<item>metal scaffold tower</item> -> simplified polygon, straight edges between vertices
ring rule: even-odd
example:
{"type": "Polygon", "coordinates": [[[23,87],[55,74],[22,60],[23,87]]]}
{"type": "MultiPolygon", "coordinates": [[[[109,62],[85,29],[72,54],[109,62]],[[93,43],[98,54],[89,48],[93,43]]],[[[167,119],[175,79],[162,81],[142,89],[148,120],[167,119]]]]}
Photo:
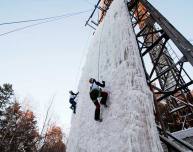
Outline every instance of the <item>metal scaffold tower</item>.
{"type": "Polygon", "coordinates": [[[193,127],[193,98],[190,90],[188,87],[193,84],[193,81],[184,68],[184,64],[187,62],[193,66],[193,47],[189,41],[185,39],[185,37],[172,26],[167,19],[158,12],[150,3],[145,0],[129,1],[128,3],[128,7],[131,17],[133,27],[136,34],[136,38],[145,72],[148,85],[149,85],[154,95],[156,111],[155,113],[157,117],[157,123],[161,124],[162,128],[163,128],[172,132],[184,129],[184,128],[193,127]],[[172,41],[174,46],[181,52],[182,56],[180,59],[171,48],[169,41],[172,41]],[[152,67],[147,66],[146,61],[148,55],[152,63],[152,67]]]}
{"type": "MultiPolygon", "coordinates": [[[[162,127],[163,130],[172,132],[185,129],[186,128],[193,127],[193,97],[189,88],[189,86],[193,84],[193,81],[186,71],[184,67],[185,64],[190,64],[192,69],[193,63],[193,47],[191,43],[178,31],[175,28],[167,19],[146,0],[132,0],[128,2],[128,10],[130,14],[133,28],[135,33],[141,58],[146,76],[147,82],[154,96],[155,111],[156,121],[158,125],[162,127]],[[147,60],[151,60],[152,67],[147,64],[147,60]],[[181,57],[178,57],[176,50],[182,54],[181,57]],[[171,49],[175,46],[175,50],[171,49]]],[[[94,10],[89,18],[86,23],[94,29],[98,26],[103,19],[112,1],[113,0],[99,0],[94,10]],[[93,21],[93,15],[98,8],[99,10],[99,16],[97,21],[93,21]]]]}

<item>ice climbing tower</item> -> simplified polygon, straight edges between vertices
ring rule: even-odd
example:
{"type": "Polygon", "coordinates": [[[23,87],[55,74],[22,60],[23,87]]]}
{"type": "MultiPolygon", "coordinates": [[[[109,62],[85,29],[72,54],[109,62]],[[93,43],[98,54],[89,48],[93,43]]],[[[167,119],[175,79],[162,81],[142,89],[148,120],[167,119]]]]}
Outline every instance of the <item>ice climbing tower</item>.
{"type": "Polygon", "coordinates": [[[122,0],[114,0],[108,10],[104,19],[100,23],[96,29],[95,33],[92,38],[87,56],[87,60],[83,69],[79,87],[80,94],[78,98],[77,114],[72,116],[71,127],[67,148],[67,152],[146,152],[163,152],[156,127],[153,109],[153,96],[147,84],[142,62],[141,59],[135,34],[133,29],[130,15],[128,11],[128,6],[126,1],[122,0]],[[102,114],[103,122],[98,122],[94,120],[94,113],[95,107],[89,96],[89,83],[88,81],[90,77],[95,78],[100,81],[105,79],[106,85],[105,91],[109,92],[109,97],[107,101],[109,105],[109,109],[102,109],[102,114]]]}
{"type": "MultiPolygon", "coordinates": [[[[193,151],[193,146],[183,141],[186,140],[193,144],[191,141],[193,132],[193,91],[191,92],[193,81],[190,75],[193,64],[193,46],[163,15],[146,0],[129,0],[126,1],[132,24],[129,28],[133,28],[137,42],[140,56],[145,74],[147,83],[153,94],[154,100],[154,113],[156,117],[156,123],[159,129],[160,137],[161,141],[167,145],[169,151],[173,150],[176,151],[193,151]]],[[[85,24],[96,30],[97,26],[102,23],[108,11],[113,0],[99,0],[94,10],[85,24]],[[99,10],[98,18],[96,22],[94,15],[97,9],[99,10]]]]}

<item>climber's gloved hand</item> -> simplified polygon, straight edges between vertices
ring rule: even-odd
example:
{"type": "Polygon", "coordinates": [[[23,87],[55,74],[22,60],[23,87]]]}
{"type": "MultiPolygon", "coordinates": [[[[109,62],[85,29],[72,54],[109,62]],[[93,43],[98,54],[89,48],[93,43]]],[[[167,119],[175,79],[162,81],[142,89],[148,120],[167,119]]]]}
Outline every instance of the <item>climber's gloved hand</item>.
{"type": "Polygon", "coordinates": [[[102,81],[102,82],[105,87],[105,81],[102,81]]]}

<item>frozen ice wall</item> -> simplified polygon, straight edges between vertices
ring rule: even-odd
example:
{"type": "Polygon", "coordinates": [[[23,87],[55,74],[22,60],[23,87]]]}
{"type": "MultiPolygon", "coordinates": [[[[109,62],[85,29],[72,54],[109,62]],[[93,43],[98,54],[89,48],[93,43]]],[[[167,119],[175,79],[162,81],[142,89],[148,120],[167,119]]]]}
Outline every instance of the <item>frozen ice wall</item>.
{"type": "Polygon", "coordinates": [[[83,69],[82,76],[79,85],[79,89],[80,93],[78,99],[77,114],[72,116],[71,127],[67,148],[67,152],[163,152],[159,139],[154,120],[152,95],[147,85],[134,33],[131,24],[131,23],[125,0],[114,0],[104,20],[99,26],[92,39],[87,56],[87,60],[83,69]],[[89,96],[89,85],[88,81],[90,77],[98,79],[98,70],[99,72],[99,80],[105,80],[106,84],[105,91],[109,92],[109,97],[107,103],[110,107],[107,109],[102,108],[102,114],[103,122],[98,122],[94,120],[94,115],[95,107],[89,96]]]}

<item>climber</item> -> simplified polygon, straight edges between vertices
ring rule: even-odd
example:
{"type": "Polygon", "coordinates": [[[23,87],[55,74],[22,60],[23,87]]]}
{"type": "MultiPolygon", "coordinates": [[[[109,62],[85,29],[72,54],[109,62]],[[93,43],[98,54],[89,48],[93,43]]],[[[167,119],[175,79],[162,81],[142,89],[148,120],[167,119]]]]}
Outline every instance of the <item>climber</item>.
{"type": "Polygon", "coordinates": [[[72,92],[74,91],[69,91],[70,95],[70,97],[69,101],[71,105],[70,107],[73,111],[74,115],[76,112],[76,106],[77,102],[76,104],[75,99],[79,93],[78,91],[76,94],[72,92]]]}
{"type": "Polygon", "coordinates": [[[105,85],[105,81],[102,81],[102,85],[101,83],[96,81],[95,79],[91,78],[90,77],[89,81],[91,85],[90,88],[90,97],[93,102],[94,103],[96,107],[95,112],[95,120],[98,121],[102,121],[102,119],[100,117],[100,104],[104,105],[105,109],[106,108],[108,107],[106,103],[107,98],[108,94],[107,92],[101,91],[103,90],[99,87],[103,87],[104,89],[105,85]],[[99,105],[98,99],[99,97],[103,97],[102,98],[100,102],[100,103],[99,105]]]}

